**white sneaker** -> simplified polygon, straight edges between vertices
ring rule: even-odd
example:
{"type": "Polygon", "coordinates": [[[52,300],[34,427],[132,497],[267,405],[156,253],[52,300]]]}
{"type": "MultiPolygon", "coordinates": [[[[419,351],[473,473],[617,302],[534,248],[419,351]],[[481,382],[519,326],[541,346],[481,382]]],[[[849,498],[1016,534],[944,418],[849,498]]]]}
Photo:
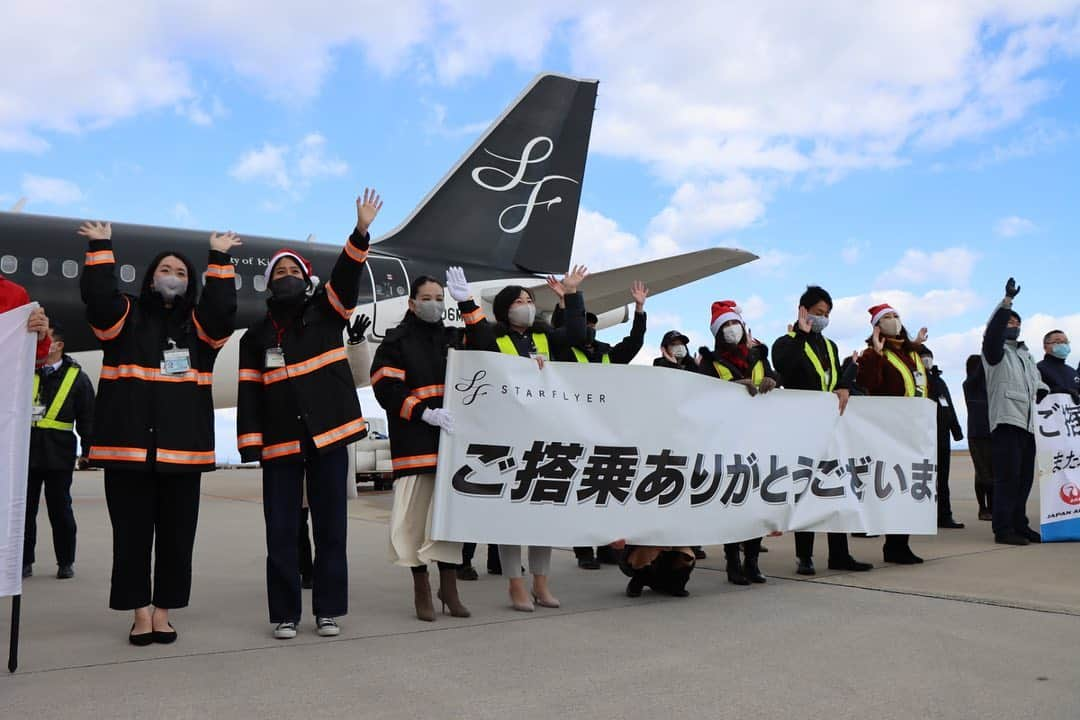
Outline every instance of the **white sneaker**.
{"type": "Polygon", "coordinates": [[[297,628],[296,623],[290,622],[280,622],[275,628],[273,632],[273,637],[277,639],[292,639],[296,637],[297,633],[297,628]]]}
{"type": "Polygon", "coordinates": [[[335,619],[326,617],[316,619],[317,632],[319,636],[328,637],[336,636],[340,633],[340,629],[335,619]]]}

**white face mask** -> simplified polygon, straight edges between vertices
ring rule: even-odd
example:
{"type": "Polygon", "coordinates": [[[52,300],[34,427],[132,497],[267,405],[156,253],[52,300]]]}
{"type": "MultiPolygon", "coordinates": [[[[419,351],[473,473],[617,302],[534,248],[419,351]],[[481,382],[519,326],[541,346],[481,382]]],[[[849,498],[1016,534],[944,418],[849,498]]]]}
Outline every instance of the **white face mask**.
{"type": "Polygon", "coordinates": [[[672,356],[673,357],[678,360],[681,360],[687,357],[688,352],[686,346],[679,344],[670,346],[669,351],[672,356]]]}
{"type": "Polygon", "coordinates": [[[174,275],[156,275],[153,280],[152,289],[157,292],[167,301],[172,301],[177,297],[184,294],[187,288],[187,280],[174,275]]]}
{"type": "Polygon", "coordinates": [[[741,324],[737,324],[723,327],[721,333],[724,341],[729,344],[737,344],[743,339],[744,331],[741,324]]]}
{"type": "Polygon", "coordinates": [[[508,310],[508,320],[511,325],[528,327],[532,326],[535,320],[535,306],[531,304],[516,305],[508,310]]]}
{"type": "Polygon", "coordinates": [[[880,320],[878,324],[881,329],[882,334],[888,337],[898,337],[903,327],[901,320],[898,318],[886,318],[881,320],[880,320]]]}
{"type": "Polygon", "coordinates": [[[414,301],[415,307],[415,314],[423,321],[429,323],[436,323],[441,320],[444,312],[444,302],[437,300],[425,300],[423,301],[414,301]]]}

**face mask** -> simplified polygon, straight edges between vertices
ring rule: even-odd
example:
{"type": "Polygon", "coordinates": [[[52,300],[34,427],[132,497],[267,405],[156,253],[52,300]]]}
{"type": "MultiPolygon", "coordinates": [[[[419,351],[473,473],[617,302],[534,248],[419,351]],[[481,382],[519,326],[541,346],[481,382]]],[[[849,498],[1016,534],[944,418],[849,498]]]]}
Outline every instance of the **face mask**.
{"type": "Polygon", "coordinates": [[[810,315],[809,317],[811,324],[811,332],[820,334],[828,327],[829,319],[827,316],[822,316],[810,315]]]}
{"type": "Polygon", "coordinates": [[[287,275],[272,280],[270,284],[270,290],[274,299],[284,301],[294,301],[302,297],[306,293],[307,284],[304,279],[296,276],[287,275]]]}
{"type": "Polygon", "coordinates": [[[1071,349],[1070,345],[1067,343],[1060,343],[1052,346],[1051,349],[1051,355],[1063,360],[1067,358],[1070,353],[1071,349]]]}
{"type": "Polygon", "coordinates": [[[730,344],[737,344],[742,340],[744,333],[743,328],[741,324],[737,324],[722,328],[721,333],[724,342],[730,344]]]}
{"type": "Polygon", "coordinates": [[[898,337],[903,327],[899,318],[886,318],[881,320],[880,320],[878,324],[883,334],[888,337],[898,337]]]}
{"type": "Polygon", "coordinates": [[[161,295],[164,300],[170,302],[179,296],[185,294],[187,287],[187,280],[174,275],[156,275],[153,280],[152,289],[161,295]]]}
{"type": "Polygon", "coordinates": [[[510,324],[517,326],[521,326],[528,327],[532,326],[535,320],[535,306],[531,304],[525,305],[517,305],[511,308],[508,312],[508,319],[510,324]]]}
{"type": "Polygon", "coordinates": [[[1018,341],[1020,334],[1020,328],[1016,327],[1011,328],[1006,328],[1004,334],[1005,339],[1011,341],[1018,341]]]}
{"type": "Polygon", "coordinates": [[[681,360],[687,357],[688,352],[686,347],[680,344],[678,345],[674,345],[669,348],[669,351],[672,356],[678,360],[681,360]]]}
{"type": "Polygon", "coordinates": [[[436,300],[427,300],[423,301],[415,301],[415,314],[423,321],[429,323],[437,323],[441,321],[444,311],[444,302],[436,300]]]}

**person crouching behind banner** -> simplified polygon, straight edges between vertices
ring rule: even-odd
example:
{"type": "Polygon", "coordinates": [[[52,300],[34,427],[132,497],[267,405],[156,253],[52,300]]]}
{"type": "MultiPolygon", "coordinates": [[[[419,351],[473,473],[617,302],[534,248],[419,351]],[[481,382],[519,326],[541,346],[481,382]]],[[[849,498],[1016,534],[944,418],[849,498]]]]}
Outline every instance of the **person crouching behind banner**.
{"type": "MultiPolygon", "coordinates": [[[[873,333],[867,341],[868,346],[859,357],[857,382],[872,396],[910,397],[924,399],[928,398],[928,373],[919,354],[927,337],[926,328],[921,329],[915,341],[910,338],[897,312],[886,303],[869,308],[873,333]]],[[[909,545],[910,536],[906,534],[886,534],[883,550],[883,561],[900,564],[917,564],[923,562],[922,558],[914,554],[909,545]]]]}
{"type": "Polygon", "coordinates": [[[627,596],[633,598],[640,597],[644,588],[648,587],[656,592],[677,597],[686,597],[690,594],[686,587],[696,563],[693,549],[689,547],[665,547],[625,545],[621,541],[611,544],[615,548],[621,548],[619,566],[624,575],[630,578],[625,591],[627,596]]]}
{"type": "MultiPolygon", "coordinates": [[[[819,286],[808,286],[799,301],[797,323],[789,328],[789,332],[775,341],[772,348],[773,363],[786,388],[835,393],[838,400],[839,412],[843,414],[850,396],[852,378],[842,373],[837,345],[823,335],[833,307],[832,299],[828,292],[819,286]]],[[[871,564],[857,561],[850,554],[846,533],[829,532],[828,536],[829,554],[828,569],[855,571],[867,571],[873,568],[871,564]]],[[[816,571],[813,562],[814,532],[795,532],[796,555],[798,560],[797,573],[801,575],[815,575],[816,571]]]]}
{"type": "Polygon", "coordinates": [[[692,371],[696,372],[697,368],[694,359],[689,352],[689,338],[676,330],[671,330],[664,334],[661,343],[661,356],[653,359],[653,366],[692,371]]]}
{"type": "MultiPolygon", "coordinates": [[[[577,290],[588,274],[587,267],[576,266],[561,281],[565,291],[565,326],[557,329],[537,318],[533,294],[528,288],[515,285],[504,287],[494,298],[492,306],[496,321],[493,337],[485,345],[474,348],[536,359],[540,368],[556,354],[568,353],[573,346],[585,344],[587,339],[583,296],[577,290]]],[[[522,571],[520,546],[498,545],[503,573],[509,578],[509,591],[513,608],[518,611],[533,612],[534,606],[525,587],[522,571]]],[[[560,604],[548,588],[548,577],[552,548],[532,546],[528,549],[529,571],[533,576],[532,599],[542,607],[558,608],[560,604]]]]}
{"type": "Polygon", "coordinates": [[[378,402],[387,412],[393,461],[394,493],[389,536],[391,562],[412,569],[416,618],[426,621],[435,621],[427,563],[438,561],[440,585],[437,595],[445,613],[448,606],[453,617],[470,617],[470,613],[459,597],[455,578],[462,544],[430,540],[430,528],[440,431],[453,432],[453,417],[443,406],[444,385],[449,349],[489,345],[493,340],[491,326],[472,297],[462,268],[452,267],[447,270],[447,290],[457,303],[466,330],[444,325],[444,289],[437,279],[423,275],[412,282],[408,310],[400,324],[388,333],[375,354],[371,370],[371,384],[378,402]]]}
{"type": "Polygon", "coordinates": [[[113,561],[109,605],[111,609],[135,611],[129,641],[136,646],[176,641],[177,634],[169,622],[169,610],[186,607],[190,598],[193,550],[199,505],[201,472],[215,469],[212,373],[216,357],[233,332],[237,306],[234,268],[227,252],[240,243],[235,234],[211,235],[205,286],[199,298],[197,273],[193,264],[178,252],[161,252],[146,269],[139,297],[123,294],[118,290],[110,224],[84,223],[77,232],[90,240],[80,286],[92,330],[101,343],[103,354],[89,462],[105,469],[105,495],[113,533],[113,561]],[[151,595],[151,553],[155,555],[151,595]]]}
{"type": "Polygon", "coordinates": [[[383,204],[375,191],[367,190],[356,201],[357,223],[333,267],[329,281],[318,288],[309,263],[296,252],[283,248],[270,259],[265,273],[270,294],[267,314],[250,327],[240,342],[237,420],[238,446],[243,462],[261,461],[267,553],[266,578],[270,622],[275,624],[274,638],[294,638],[303,611],[298,556],[298,534],[305,483],[315,545],[312,601],[317,633],[326,638],[340,633],[336,619],[348,613],[348,581],[346,560],[348,447],[367,433],[342,337],[358,295],[370,242],[368,230],[383,204]]]}
{"type": "MultiPolygon", "coordinates": [[[[778,377],[769,364],[767,347],[753,338],[746,328],[739,310],[733,301],[720,301],[712,303],[710,329],[715,337],[714,351],[704,347],[699,350],[700,359],[699,370],[702,374],[743,385],[751,396],[771,391],[778,386],[778,377]]],[[[759,569],[758,560],[761,548],[762,537],[725,544],[726,570],[728,581],[739,586],[754,583],[765,583],[766,579],[759,569]],[[740,562],[740,544],[746,561],[740,562]]]]}

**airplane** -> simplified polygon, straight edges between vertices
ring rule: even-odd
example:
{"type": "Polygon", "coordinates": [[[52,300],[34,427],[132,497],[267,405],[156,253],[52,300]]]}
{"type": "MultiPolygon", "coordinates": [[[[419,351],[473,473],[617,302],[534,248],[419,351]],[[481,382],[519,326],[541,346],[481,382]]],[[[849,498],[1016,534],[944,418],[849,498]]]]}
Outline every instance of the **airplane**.
{"type": "MultiPolygon", "coordinates": [[[[505,110],[401,224],[372,242],[356,310],[373,318],[368,339],[374,347],[404,317],[411,279],[425,274],[441,279],[448,265],[463,265],[472,289],[490,319],[493,296],[505,285],[518,284],[534,290],[539,312],[549,317],[558,300],[544,280],[545,275],[565,272],[570,264],[598,82],[543,72],[505,110]]],[[[84,220],[31,214],[0,211],[0,273],[19,284],[65,328],[65,348],[96,382],[100,373],[102,352],[87,323],[78,285],[86,243],[75,231],[84,220]]],[[[327,278],[342,246],[241,234],[243,244],[230,255],[235,268],[238,299],[237,328],[216,361],[213,389],[216,408],[236,405],[238,345],[243,330],[265,314],[267,290],[263,274],[269,258],[282,247],[296,248],[311,262],[316,276],[327,278]]],[[[629,320],[629,286],[634,279],[646,282],[653,296],[757,259],[751,252],[730,248],[711,248],[595,273],[583,285],[589,311],[597,315],[600,330],[629,320]]],[[[159,251],[170,249],[184,254],[198,265],[205,257],[209,232],[112,222],[120,291],[137,295],[146,266],[159,251]]],[[[444,317],[449,324],[463,324],[451,302],[444,317]]]]}

